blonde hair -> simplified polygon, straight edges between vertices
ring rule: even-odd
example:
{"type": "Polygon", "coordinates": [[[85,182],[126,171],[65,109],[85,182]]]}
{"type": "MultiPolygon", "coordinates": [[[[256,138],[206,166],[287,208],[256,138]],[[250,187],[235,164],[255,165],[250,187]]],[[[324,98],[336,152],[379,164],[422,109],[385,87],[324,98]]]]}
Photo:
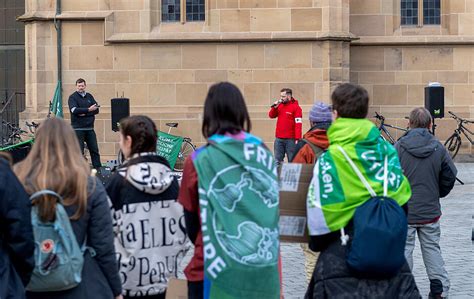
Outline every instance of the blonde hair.
{"type": "MultiPolygon", "coordinates": [[[[63,120],[58,118],[51,118],[42,122],[35,135],[35,141],[30,152],[25,160],[15,165],[14,170],[25,189],[28,194],[47,189],[54,191],[63,197],[64,206],[77,205],[77,209],[71,219],[77,220],[85,213],[87,205],[87,188],[90,171],[90,167],[82,156],[80,149],[78,140],[74,131],[70,125],[63,120]]],[[[39,215],[42,221],[52,221],[55,219],[56,207],[55,203],[57,199],[48,195],[44,195],[32,203],[38,206],[39,215]]]]}

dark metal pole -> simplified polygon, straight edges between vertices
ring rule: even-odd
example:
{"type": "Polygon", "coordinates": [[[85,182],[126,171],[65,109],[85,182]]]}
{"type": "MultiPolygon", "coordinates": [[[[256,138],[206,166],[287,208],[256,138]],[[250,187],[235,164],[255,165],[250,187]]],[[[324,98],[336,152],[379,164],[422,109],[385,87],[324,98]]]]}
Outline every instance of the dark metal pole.
{"type": "Polygon", "coordinates": [[[62,22],[61,20],[57,20],[56,17],[61,14],[61,0],[57,0],[56,3],[56,13],[54,21],[55,23],[55,27],[57,34],[57,72],[58,72],[57,76],[58,84],[60,84],[59,92],[59,96],[61,100],[62,98],[62,26],[62,22]]]}

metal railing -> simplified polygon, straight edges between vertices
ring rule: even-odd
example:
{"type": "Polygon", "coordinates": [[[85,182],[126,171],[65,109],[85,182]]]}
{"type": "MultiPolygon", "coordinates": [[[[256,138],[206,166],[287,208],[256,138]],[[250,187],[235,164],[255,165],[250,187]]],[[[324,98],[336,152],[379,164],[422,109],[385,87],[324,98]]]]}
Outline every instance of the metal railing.
{"type": "Polygon", "coordinates": [[[6,95],[4,99],[0,103],[0,147],[2,147],[14,144],[19,141],[17,137],[19,130],[19,113],[25,110],[25,92],[13,92],[10,96],[6,95]]]}

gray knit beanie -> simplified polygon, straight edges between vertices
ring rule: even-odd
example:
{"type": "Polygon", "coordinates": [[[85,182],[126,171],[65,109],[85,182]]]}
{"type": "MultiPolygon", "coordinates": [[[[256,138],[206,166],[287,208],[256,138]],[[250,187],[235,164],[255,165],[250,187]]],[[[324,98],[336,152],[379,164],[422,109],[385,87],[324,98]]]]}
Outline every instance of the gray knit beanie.
{"type": "Polygon", "coordinates": [[[321,102],[316,102],[311,109],[309,113],[309,120],[314,123],[325,123],[330,124],[332,121],[332,109],[330,105],[325,104],[321,102]]]}

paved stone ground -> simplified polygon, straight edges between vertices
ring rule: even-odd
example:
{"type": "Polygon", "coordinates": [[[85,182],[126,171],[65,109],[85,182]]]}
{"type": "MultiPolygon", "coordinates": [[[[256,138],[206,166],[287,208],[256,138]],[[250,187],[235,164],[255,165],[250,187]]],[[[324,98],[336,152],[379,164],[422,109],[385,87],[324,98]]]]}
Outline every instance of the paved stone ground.
{"type": "MultiPolygon", "coordinates": [[[[447,270],[451,281],[450,298],[474,298],[474,261],[473,242],[471,236],[473,227],[474,203],[474,163],[468,163],[456,164],[459,172],[458,177],[465,183],[464,187],[457,183],[450,195],[441,201],[443,214],[441,221],[441,247],[447,270]]],[[[304,269],[304,257],[299,244],[285,243],[281,245],[283,269],[283,286],[285,298],[303,298],[307,285],[304,269]]],[[[414,251],[414,276],[423,298],[427,298],[429,291],[429,283],[422,260],[420,248],[418,241],[414,251]]],[[[187,265],[191,252],[182,264],[187,265]]]]}

